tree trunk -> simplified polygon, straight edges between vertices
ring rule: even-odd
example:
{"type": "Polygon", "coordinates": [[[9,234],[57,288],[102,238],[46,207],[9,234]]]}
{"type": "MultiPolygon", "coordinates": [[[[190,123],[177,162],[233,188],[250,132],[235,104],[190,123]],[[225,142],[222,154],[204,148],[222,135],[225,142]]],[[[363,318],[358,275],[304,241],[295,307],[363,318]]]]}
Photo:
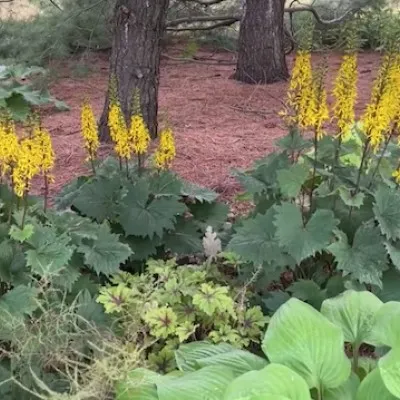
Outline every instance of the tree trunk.
{"type": "Polygon", "coordinates": [[[246,0],[243,18],[241,22],[239,39],[238,60],[234,79],[247,83],[254,84],[263,84],[272,83],[285,80],[289,77],[285,56],[284,41],[284,0],[246,0]]]}
{"type": "MultiPolygon", "coordinates": [[[[164,29],[169,0],[117,0],[115,9],[114,34],[110,63],[110,79],[115,76],[118,86],[118,94],[122,109],[127,121],[130,121],[132,101],[135,89],[139,90],[143,116],[153,137],[157,136],[158,89],[159,85],[159,69],[161,48],[160,44],[164,29]]],[[[109,105],[109,94],[107,93],[103,111],[100,121],[100,140],[109,141],[108,117],[109,105]]]]}

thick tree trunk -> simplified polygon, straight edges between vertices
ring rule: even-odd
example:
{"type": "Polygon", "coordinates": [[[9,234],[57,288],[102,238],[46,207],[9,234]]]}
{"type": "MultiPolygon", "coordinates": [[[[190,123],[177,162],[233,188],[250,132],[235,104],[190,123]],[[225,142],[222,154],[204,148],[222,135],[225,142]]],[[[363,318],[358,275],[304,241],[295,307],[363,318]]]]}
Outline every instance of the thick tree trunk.
{"type": "MultiPolygon", "coordinates": [[[[128,122],[130,118],[132,102],[135,89],[139,89],[142,113],[152,136],[156,137],[157,131],[158,94],[160,55],[161,50],[160,43],[164,30],[169,0],[117,0],[115,11],[114,34],[110,64],[110,78],[115,77],[118,84],[118,91],[119,101],[128,122]]],[[[109,140],[108,118],[109,98],[108,93],[100,121],[100,138],[104,141],[109,140]]]]}
{"type": "Polygon", "coordinates": [[[254,84],[264,84],[277,82],[287,79],[289,75],[286,63],[284,44],[284,0],[246,0],[244,13],[240,28],[238,58],[234,79],[244,82],[254,84]]]}

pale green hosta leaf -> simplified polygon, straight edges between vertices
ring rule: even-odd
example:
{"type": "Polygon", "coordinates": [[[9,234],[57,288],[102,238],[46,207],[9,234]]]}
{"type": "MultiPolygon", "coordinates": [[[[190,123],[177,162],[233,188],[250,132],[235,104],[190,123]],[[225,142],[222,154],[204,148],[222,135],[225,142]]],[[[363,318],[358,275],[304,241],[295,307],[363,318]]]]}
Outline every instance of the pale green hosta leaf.
{"type": "Polygon", "coordinates": [[[283,195],[290,198],[294,198],[298,196],[300,192],[302,186],[306,181],[309,174],[309,167],[303,164],[293,164],[287,169],[277,171],[277,178],[281,191],[283,195]]]}
{"type": "Polygon", "coordinates": [[[360,380],[357,375],[353,373],[347,381],[343,384],[337,388],[325,390],[322,397],[325,400],[354,400],[359,386],[360,384],[360,380]]]}
{"type": "Polygon", "coordinates": [[[400,346],[400,302],[391,301],[382,305],[375,317],[375,325],[373,329],[373,337],[375,345],[385,345],[391,347],[396,347],[400,346]]]}
{"type": "Polygon", "coordinates": [[[271,362],[286,365],[301,375],[307,382],[310,388],[321,388],[326,389],[338,387],[349,378],[351,369],[350,362],[344,352],[344,339],[342,331],[309,305],[297,299],[292,298],[280,307],[271,319],[262,345],[263,351],[271,362]]]}
{"type": "Polygon", "coordinates": [[[338,223],[331,210],[317,210],[304,227],[301,211],[293,203],[284,203],[275,207],[277,213],[275,218],[276,236],[281,246],[299,263],[306,258],[312,256],[326,248],[330,242],[333,235],[333,231],[338,223]]]}
{"type": "Polygon", "coordinates": [[[209,366],[197,371],[187,373],[181,377],[162,382],[157,385],[158,400],[215,400],[221,400],[223,394],[227,386],[234,378],[233,372],[228,368],[221,366],[209,366]]]}
{"type": "Polygon", "coordinates": [[[269,399],[273,396],[280,396],[276,398],[292,400],[311,400],[309,389],[305,380],[295,372],[286,366],[277,364],[271,364],[261,370],[248,372],[240,376],[230,383],[225,392],[223,400],[238,400],[258,398],[261,399],[269,399]]]}
{"type": "Polygon", "coordinates": [[[396,398],[400,398],[400,347],[390,350],[385,356],[380,359],[378,363],[381,377],[386,387],[393,396],[396,396],[396,398]]]}
{"type": "Polygon", "coordinates": [[[374,326],[375,320],[375,316],[383,304],[375,295],[368,291],[358,292],[349,290],[334,298],[325,300],[322,304],[321,313],[334,324],[342,329],[344,334],[344,340],[358,347],[362,343],[369,343],[371,340],[371,332],[374,326]]]}
{"type": "Polygon", "coordinates": [[[369,374],[367,376],[362,382],[358,390],[357,394],[355,398],[357,400],[397,400],[398,398],[391,394],[385,385],[382,379],[379,368],[377,368],[369,374]]]}

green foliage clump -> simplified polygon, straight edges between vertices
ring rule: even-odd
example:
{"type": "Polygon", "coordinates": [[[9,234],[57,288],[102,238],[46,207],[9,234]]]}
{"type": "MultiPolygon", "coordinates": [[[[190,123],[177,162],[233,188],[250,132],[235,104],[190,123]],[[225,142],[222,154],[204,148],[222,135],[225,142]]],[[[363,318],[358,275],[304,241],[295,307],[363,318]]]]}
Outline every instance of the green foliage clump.
{"type": "Polygon", "coordinates": [[[324,301],[320,313],[307,304],[297,299],[291,299],[281,306],[270,321],[262,345],[266,359],[224,344],[216,345],[205,342],[200,342],[181,345],[175,353],[179,373],[163,376],[144,369],[133,370],[117,387],[117,399],[123,400],[144,398],[154,400],[190,399],[195,400],[206,397],[214,400],[267,399],[314,400],[318,399],[341,400],[345,399],[354,400],[400,399],[400,375],[398,367],[400,353],[398,316],[400,312],[400,302],[383,303],[371,292],[350,290],[337,297],[324,301]],[[363,342],[379,348],[383,346],[390,349],[381,358],[360,358],[359,347],[363,342]],[[352,357],[346,356],[344,349],[345,342],[352,346],[352,357]]]}
{"type": "Polygon", "coordinates": [[[41,105],[52,104],[60,111],[69,109],[66,104],[51,96],[47,90],[39,90],[35,89],[34,84],[30,79],[39,75],[43,76],[47,73],[44,69],[36,67],[24,68],[26,67],[15,65],[17,66],[0,66],[0,112],[4,110],[16,121],[25,121],[32,112],[32,107],[41,105]]]}
{"type": "Polygon", "coordinates": [[[152,368],[162,372],[168,372],[175,368],[173,352],[179,343],[208,339],[215,343],[228,343],[238,348],[247,347],[252,343],[259,342],[265,319],[259,307],[248,307],[246,293],[228,286],[223,277],[212,265],[206,264],[201,266],[191,265],[177,266],[175,260],[164,261],[148,261],[146,272],[140,275],[121,273],[111,278],[111,284],[101,289],[97,301],[103,305],[106,312],[116,317],[123,332],[129,334],[137,328],[145,337],[145,343],[154,343],[149,349],[148,361],[152,368]]]}

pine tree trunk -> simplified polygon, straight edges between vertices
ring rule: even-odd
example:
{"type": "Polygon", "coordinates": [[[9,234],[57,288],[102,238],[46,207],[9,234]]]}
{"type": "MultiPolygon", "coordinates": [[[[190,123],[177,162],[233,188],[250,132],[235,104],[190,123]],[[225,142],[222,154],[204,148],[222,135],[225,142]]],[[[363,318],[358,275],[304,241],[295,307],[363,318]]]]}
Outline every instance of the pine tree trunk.
{"type": "Polygon", "coordinates": [[[238,60],[234,79],[247,83],[254,84],[266,84],[286,80],[289,75],[285,58],[284,41],[284,0],[246,0],[244,14],[241,23],[239,39],[238,60]]]}
{"type": "MultiPolygon", "coordinates": [[[[158,90],[159,84],[159,72],[161,48],[160,44],[164,29],[169,0],[117,0],[114,18],[114,35],[110,63],[110,78],[115,77],[117,81],[119,100],[126,119],[129,121],[131,112],[132,100],[136,88],[139,89],[142,113],[152,136],[157,137],[158,90]]],[[[108,92],[99,125],[101,141],[109,141],[108,119],[109,98],[108,92]]]]}

